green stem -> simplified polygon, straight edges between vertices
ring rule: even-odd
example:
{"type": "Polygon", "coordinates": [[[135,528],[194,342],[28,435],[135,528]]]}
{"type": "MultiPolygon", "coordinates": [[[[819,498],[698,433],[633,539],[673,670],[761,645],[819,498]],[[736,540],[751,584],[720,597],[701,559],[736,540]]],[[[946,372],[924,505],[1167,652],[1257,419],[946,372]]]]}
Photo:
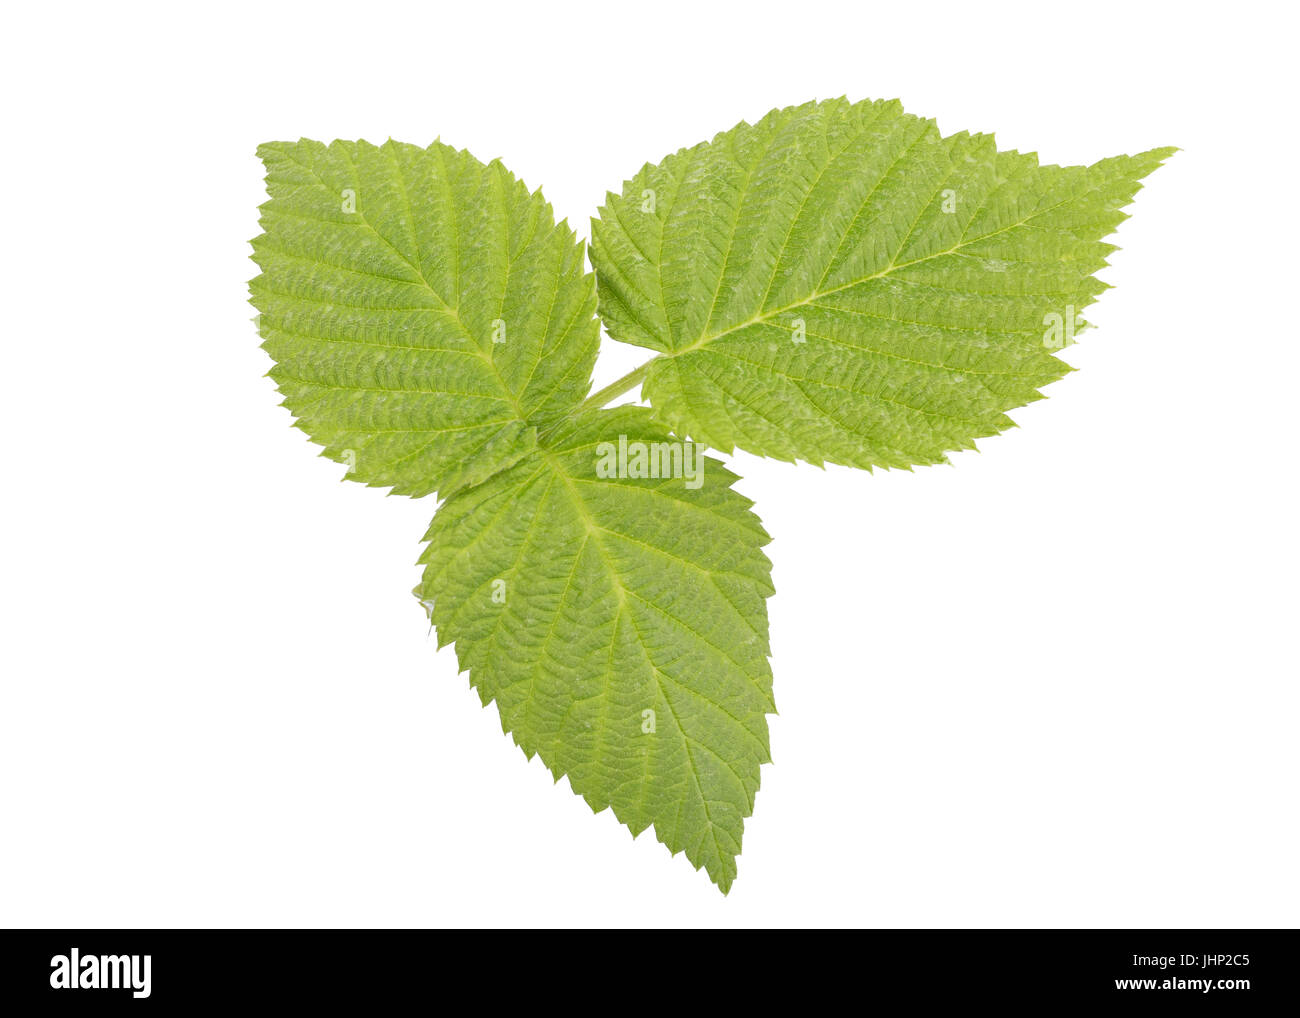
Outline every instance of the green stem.
{"type": "Polygon", "coordinates": [[[577,408],[577,412],[603,407],[612,400],[634,388],[642,382],[650,366],[656,358],[652,358],[640,366],[590,396],[577,408]]]}
{"type": "Polygon", "coordinates": [[[650,366],[660,356],[656,356],[645,362],[635,369],[593,394],[563,417],[541,433],[538,440],[543,442],[563,424],[576,415],[587,410],[600,408],[612,400],[634,388],[641,383],[650,366]]]}

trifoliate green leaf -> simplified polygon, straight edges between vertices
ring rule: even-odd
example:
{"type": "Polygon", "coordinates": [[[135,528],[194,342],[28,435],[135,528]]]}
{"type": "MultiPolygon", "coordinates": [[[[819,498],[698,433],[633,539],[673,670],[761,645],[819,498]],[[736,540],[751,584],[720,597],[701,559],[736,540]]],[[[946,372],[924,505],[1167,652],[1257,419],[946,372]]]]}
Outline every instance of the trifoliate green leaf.
{"type": "Polygon", "coordinates": [[[550,206],[496,162],[485,165],[466,152],[436,143],[425,149],[391,141],[378,147],[362,142],[262,144],[270,199],[261,209],[264,234],[253,242],[261,274],[250,284],[265,347],[277,363],[271,374],[300,426],[333,459],[348,464],[350,478],[415,496],[478,483],[536,448],[537,431],[570,410],[587,392],[598,341],[593,280],[583,269],[583,246],[565,223],[556,224],[550,206]]]}
{"type": "Polygon", "coordinates": [[[769,561],[761,549],[769,539],[746,500],[730,488],[736,476],[654,425],[644,407],[580,413],[556,428],[546,446],[476,487],[457,493],[439,508],[429,529],[423,581],[416,593],[431,610],[440,644],[455,642],[458,659],[485,704],[496,701],[503,727],[531,759],[535,753],[598,812],[607,807],[636,835],[652,825],[660,841],[706,871],[725,893],[735,876],[744,818],[752,813],[761,764],[770,759],[766,714],[773,711],[765,599],[771,592],[769,561]]]}
{"type": "Polygon", "coordinates": [[[583,247],[541,198],[501,168],[445,146],[300,141],[261,146],[270,194],[254,249],[262,274],[250,284],[276,381],[299,425],[357,480],[414,495],[440,493],[417,593],[481,697],[528,756],[537,755],[598,812],[608,807],[636,835],[648,828],[727,891],[769,751],[766,715],[774,711],[765,600],[772,592],[764,531],[726,469],[674,435],[784,458],[896,467],[935,462],[1010,424],[1005,414],[1067,370],[1054,356],[1084,325],[1078,314],[1105,287],[1093,277],[1113,248],[1101,240],[1117,226],[1141,179],[1173,151],[1167,148],[1081,167],[1040,166],[1034,156],[996,150],[991,136],[940,137],[932,122],[905,115],[897,104],[835,101],[782,110],[643,169],[593,222],[600,311],[613,336],[659,354],[584,402],[597,345],[596,279],[583,272],[583,247]],[[651,408],[595,409],[641,381],[651,408]]]}
{"type": "Polygon", "coordinates": [[[601,315],[612,337],[662,352],[645,375],[642,394],[671,429],[719,449],[866,467],[932,464],[1012,424],[1005,412],[1040,397],[1039,389],[1069,370],[1054,354],[1084,326],[1078,313],[1106,287],[1093,276],[1114,248],[1101,240],[1121,222],[1140,181],[1175,150],[1166,148],[1080,167],[1042,166],[1033,155],[997,151],[991,135],[940,136],[933,122],[905,114],[897,103],[836,100],[774,111],[753,126],[746,123],[640,171],[617,196],[610,194],[593,225],[592,258],[598,277],[601,315]]]}

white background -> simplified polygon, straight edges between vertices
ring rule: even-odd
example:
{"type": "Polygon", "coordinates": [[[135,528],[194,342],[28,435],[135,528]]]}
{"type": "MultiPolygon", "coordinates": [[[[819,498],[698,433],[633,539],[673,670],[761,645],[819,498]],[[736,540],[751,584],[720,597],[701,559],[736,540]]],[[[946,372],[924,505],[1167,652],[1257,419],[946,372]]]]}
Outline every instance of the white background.
{"type": "MultiPolygon", "coordinates": [[[[1195,5],[797,4],[387,4],[26,5],[5,14],[3,469],[3,687],[0,693],[0,925],[848,924],[874,926],[1293,926],[1300,922],[1296,652],[1296,171],[1292,40],[1281,5],[1233,4],[1212,20],[1195,5]],[[434,506],[345,483],[280,409],[245,299],[263,177],[254,146],[272,138],[443,140],[504,161],[585,234],[597,203],[644,163],[778,106],[840,95],[901,98],[909,110],[1066,164],[1173,143],[1184,150],[1146,182],[1104,277],[1115,286],[1087,316],[1097,327],[1066,355],[1080,369],[1014,417],[1022,426],[939,468],[876,474],[733,458],[771,534],[777,593],[770,603],[779,718],[730,897],[646,835],[634,842],[608,812],[598,815],[514,747],[433,638],[413,596],[420,539],[434,506]]],[[[606,341],[596,381],[609,382],[644,357],[606,341]]]]}

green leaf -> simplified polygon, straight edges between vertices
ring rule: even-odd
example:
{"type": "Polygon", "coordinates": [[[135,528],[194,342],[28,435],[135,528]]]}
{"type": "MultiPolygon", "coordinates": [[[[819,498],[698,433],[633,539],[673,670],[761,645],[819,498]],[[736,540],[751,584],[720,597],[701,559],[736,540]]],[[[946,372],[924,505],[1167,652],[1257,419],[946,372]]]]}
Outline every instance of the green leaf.
{"type": "Polygon", "coordinates": [[[933,122],[905,114],[897,103],[836,100],[780,110],[646,167],[606,202],[593,224],[592,257],[598,280],[601,316],[613,338],[662,352],[647,369],[641,394],[675,432],[726,451],[738,447],[761,455],[867,467],[931,464],[1013,424],[1005,412],[1040,397],[1039,388],[1070,370],[1054,355],[1085,324],[1076,316],[1107,286],[1093,277],[1114,247],[1105,243],[1144,178],[1175,150],[1166,148],[1080,167],[1041,166],[1034,155],[997,151],[991,135],[940,136],[933,122]]]}
{"type": "Polygon", "coordinates": [[[587,391],[598,342],[594,281],[584,270],[583,247],[565,223],[556,224],[551,207],[495,161],[485,165],[466,152],[436,143],[425,149],[400,143],[303,141],[261,145],[270,199],[261,209],[263,234],[252,243],[261,273],[250,285],[265,347],[277,363],[271,374],[300,427],[333,459],[348,464],[350,478],[406,494],[448,493],[486,478],[527,456],[537,445],[537,432],[573,408],[587,391]]]}
{"type": "Polygon", "coordinates": [[[932,122],[905,115],[896,104],[837,101],[780,110],[642,170],[593,222],[595,278],[583,271],[583,247],[543,200],[502,168],[445,146],[300,141],[262,145],[269,194],[254,252],[262,273],[250,284],[273,376],[299,426],[358,480],[413,495],[439,493],[417,594],[485,704],[496,703],[504,730],[598,811],[608,808],[637,835],[648,828],[728,891],[769,750],[767,716],[774,711],[765,600],[772,592],[766,533],[724,467],[673,436],[790,459],[894,467],[933,462],[1011,424],[1006,415],[1067,369],[1053,354],[1084,325],[1076,314],[1105,287],[1093,277],[1113,247],[1102,242],[1145,177],[1172,149],[1071,168],[1039,166],[1034,156],[996,150],[991,136],[940,137],[932,122]],[[598,342],[597,281],[600,312],[613,336],[659,354],[584,402],[598,342]],[[640,382],[651,407],[596,408],[640,382]]]}
{"type": "Polygon", "coordinates": [[[729,487],[736,477],[715,461],[706,459],[699,487],[688,477],[653,479],[600,476],[601,443],[674,442],[643,407],[584,412],[558,426],[547,443],[510,469],[451,498],[438,509],[426,538],[425,571],[417,594],[431,611],[441,645],[455,641],[459,661],[485,704],[496,701],[503,727],[530,758],[537,753],[557,778],[564,775],[597,813],[607,807],[636,835],[652,824],[660,841],[706,871],[725,893],[735,876],[744,818],[752,813],[761,764],[770,760],[766,714],[774,711],[765,600],[772,593],[766,534],[747,501],[729,487]]]}

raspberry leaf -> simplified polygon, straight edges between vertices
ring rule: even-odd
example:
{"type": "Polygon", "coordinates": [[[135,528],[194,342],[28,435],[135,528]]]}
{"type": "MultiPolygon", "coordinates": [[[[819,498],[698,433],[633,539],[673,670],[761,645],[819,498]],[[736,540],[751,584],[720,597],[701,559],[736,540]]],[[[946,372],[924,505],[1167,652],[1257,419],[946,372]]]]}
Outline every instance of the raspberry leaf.
{"type": "Polygon", "coordinates": [[[1070,370],[1054,354],[1085,326],[1077,314],[1106,287],[1093,276],[1114,248],[1101,240],[1121,222],[1140,181],[1175,150],[1166,148],[1080,167],[1041,166],[1034,155],[998,151],[989,135],[941,137],[933,122],[905,114],[898,103],[835,100],[779,110],[646,167],[606,201],[593,225],[592,260],[597,272],[601,316],[612,337],[661,352],[646,370],[641,393],[667,425],[717,449],[870,468],[932,464],[1012,425],[1005,412],[1041,397],[1038,389],[1070,370]]]}
{"type": "Polygon", "coordinates": [[[745,499],[730,488],[736,477],[715,460],[705,460],[698,479],[600,476],[602,448],[679,445],[642,407],[583,412],[555,431],[547,445],[487,482],[454,496],[438,509],[428,533],[419,598],[429,606],[441,645],[455,641],[458,660],[485,704],[496,702],[503,727],[530,758],[536,754],[598,812],[608,807],[636,835],[653,824],[657,836],[674,854],[681,851],[726,893],[735,877],[744,819],[752,813],[761,764],[769,761],[767,713],[774,711],[765,599],[772,592],[769,561],[761,549],[770,540],[745,499]]]}
{"type": "Polygon", "coordinates": [[[264,233],[252,243],[261,274],[250,284],[265,348],[277,363],[271,375],[301,428],[356,480],[416,496],[478,483],[536,448],[537,431],[570,410],[588,391],[598,340],[593,279],[584,269],[584,249],[565,222],[557,225],[550,206],[504,168],[437,142],[425,149],[401,143],[303,141],[261,145],[271,199],[261,208],[264,233]]]}

